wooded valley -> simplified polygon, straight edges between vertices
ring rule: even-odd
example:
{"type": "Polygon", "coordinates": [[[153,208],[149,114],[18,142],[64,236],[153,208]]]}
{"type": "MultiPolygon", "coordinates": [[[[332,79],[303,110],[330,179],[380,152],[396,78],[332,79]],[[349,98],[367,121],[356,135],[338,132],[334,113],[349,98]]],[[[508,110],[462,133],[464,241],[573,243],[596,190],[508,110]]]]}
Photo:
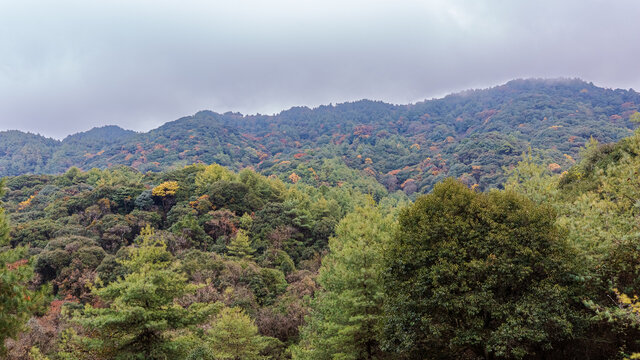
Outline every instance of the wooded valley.
{"type": "Polygon", "coordinates": [[[311,109],[295,108],[275,116],[199,113],[138,135],[112,126],[74,135],[60,141],[15,131],[0,134],[0,169],[3,175],[0,226],[0,357],[10,359],[589,359],[640,358],[640,225],[640,131],[632,130],[640,119],[640,95],[634,91],[606,90],[578,80],[562,81],[520,80],[487,90],[469,92],[404,106],[365,101],[311,109]]]}

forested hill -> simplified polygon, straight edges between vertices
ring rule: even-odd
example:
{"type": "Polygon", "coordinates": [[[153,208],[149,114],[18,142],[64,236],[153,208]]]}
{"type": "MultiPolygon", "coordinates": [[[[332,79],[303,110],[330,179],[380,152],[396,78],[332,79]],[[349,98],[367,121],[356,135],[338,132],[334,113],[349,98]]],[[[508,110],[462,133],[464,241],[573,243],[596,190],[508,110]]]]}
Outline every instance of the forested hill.
{"type": "MultiPolygon", "coordinates": [[[[125,165],[144,171],[158,171],[198,162],[217,163],[235,169],[251,167],[268,175],[273,173],[283,179],[310,181],[318,176],[316,172],[331,163],[333,167],[345,165],[377,180],[391,191],[401,189],[408,193],[427,190],[445,177],[453,176],[470,185],[478,184],[479,188],[498,187],[504,182],[504,168],[515,164],[530,146],[553,171],[560,172],[571,166],[580,149],[591,136],[603,143],[615,141],[630,134],[632,126],[628,116],[640,109],[640,94],[632,90],[604,89],[580,80],[530,80],[512,81],[490,89],[468,91],[410,105],[394,105],[366,100],[314,108],[296,107],[273,116],[259,115],[246,116],[236,113],[220,114],[206,110],[171,122],[146,133],[136,133],[112,126],[95,129],[68,137],[61,141],[15,131],[0,132],[0,176],[34,173],[62,173],[72,166],[86,169],[125,165]]],[[[332,186],[342,179],[335,178],[332,186]]]]}

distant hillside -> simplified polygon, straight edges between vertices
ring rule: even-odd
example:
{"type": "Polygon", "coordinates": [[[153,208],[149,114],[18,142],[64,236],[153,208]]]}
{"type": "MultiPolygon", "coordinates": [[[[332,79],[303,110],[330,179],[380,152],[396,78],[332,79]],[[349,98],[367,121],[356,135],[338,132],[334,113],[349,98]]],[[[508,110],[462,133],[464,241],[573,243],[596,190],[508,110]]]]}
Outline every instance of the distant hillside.
{"type": "MultiPolygon", "coordinates": [[[[70,136],[60,141],[14,131],[0,133],[0,176],[29,173],[61,173],[73,165],[84,169],[126,165],[142,171],[157,171],[198,162],[216,163],[233,168],[252,167],[268,175],[273,174],[284,179],[295,173],[294,181],[314,182],[318,177],[316,172],[327,159],[338,159],[349,167],[375,178],[390,190],[401,189],[408,193],[429,189],[438,181],[448,176],[458,177],[470,185],[477,184],[482,189],[499,186],[504,180],[504,168],[516,164],[522,152],[530,147],[557,171],[567,169],[578,155],[578,150],[592,136],[602,142],[612,142],[628,135],[633,127],[627,118],[640,108],[640,94],[632,90],[605,89],[577,79],[542,80],[514,80],[490,89],[468,91],[410,105],[395,105],[365,100],[315,108],[297,107],[273,116],[258,115],[246,116],[235,113],[221,114],[205,111],[170,122],[146,133],[135,133],[112,126],[70,136]]],[[[341,182],[338,175],[334,182],[341,182]]]]}

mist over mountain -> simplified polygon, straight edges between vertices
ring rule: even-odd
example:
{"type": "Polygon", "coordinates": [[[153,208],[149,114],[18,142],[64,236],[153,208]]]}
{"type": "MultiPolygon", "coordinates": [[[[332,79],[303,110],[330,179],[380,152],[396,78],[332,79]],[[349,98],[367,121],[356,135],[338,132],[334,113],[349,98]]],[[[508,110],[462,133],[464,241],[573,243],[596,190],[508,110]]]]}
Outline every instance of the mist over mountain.
{"type": "Polygon", "coordinates": [[[612,142],[628,135],[633,127],[627,118],[640,108],[640,94],[632,90],[605,89],[578,79],[519,79],[488,89],[466,91],[409,105],[395,105],[368,100],[309,108],[295,107],[275,115],[247,115],[204,111],[172,121],[146,133],[138,133],[115,126],[107,126],[68,136],[61,141],[18,131],[0,131],[0,177],[34,173],[62,173],[74,166],[84,170],[125,165],[146,172],[178,168],[193,163],[217,163],[235,170],[250,167],[265,174],[308,176],[325,161],[334,159],[379,181],[389,190],[403,189],[408,193],[427,190],[446,177],[455,177],[470,185],[477,184],[482,189],[500,186],[504,180],[504,168],[514,165],[529,148],[557,171],[565,170],[573,164],[581,148],[590,137],[605,143],[612,142]]]}

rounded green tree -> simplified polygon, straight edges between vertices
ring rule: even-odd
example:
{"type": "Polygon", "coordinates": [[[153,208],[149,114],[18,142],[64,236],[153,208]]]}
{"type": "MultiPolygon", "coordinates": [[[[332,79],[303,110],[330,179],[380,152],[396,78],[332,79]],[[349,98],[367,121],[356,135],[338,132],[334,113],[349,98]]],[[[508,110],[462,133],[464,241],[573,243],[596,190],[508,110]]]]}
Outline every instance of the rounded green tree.
{"type": "Polygon", "coordinates": [[[574,322],[579,315],[576,302],[572,302],[570,257],[563,232],[556,227],[554,211],[545,206],[539,206],[521,195],[506,190],[479,194],[451,178],[436,186],[431,194],[422,197],[400,214],[398,231],[386,254],[385,285],[385,331],[386,347],[409,358],[437,357],[457,358],[468,354],[490,358],[520,358],[549,349],[553,343],[571,336],[574,322]]]}

